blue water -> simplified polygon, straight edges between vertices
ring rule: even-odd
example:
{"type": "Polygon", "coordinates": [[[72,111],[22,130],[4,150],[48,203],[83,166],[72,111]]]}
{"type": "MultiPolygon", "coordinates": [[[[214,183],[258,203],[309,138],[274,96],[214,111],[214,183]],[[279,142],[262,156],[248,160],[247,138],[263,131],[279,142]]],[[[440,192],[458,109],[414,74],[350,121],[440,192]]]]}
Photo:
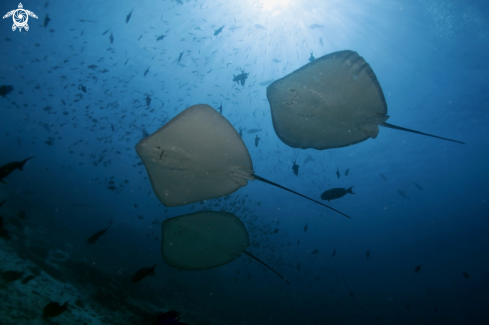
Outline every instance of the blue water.
{"type": "MultiPolygon", "coordinates": [[[[34,156],[21,171],[15,171],[1,184],[0,201],[7,197],[4,209],[27,211],[23,228],[11,226],[12,240],[0,239],[2,247],[11,246],[56,278],[91,292],[97,303],[133,310],[132,323],[143,324],[143,314],[176,309],[204,323],[243,324],[488,324],[489,224],[489,142],[489,81],[489,5],[484,1],[373,1],[294,1],[151,1],[75,1],[23,2],[24,8],[35,13],[39,19],[28,17],[29,31],[12,31],[12,18],[2,20],[0,28],[0,85],[10,85],[15,89],[0,99],[0,165],[34,156]],[[356,51],[371,65],[384,92],[392,124],[463,141],[464,145],[381,127],[378,137],[349,147],[319,151],[294,149],[280,141],[273,128],[264,82],[279,79],[308,63],[311,51],[316,58],[345,49],[356,51]],[[316,204],[257,181],[233,193],[228,200],[215,200],[167,209],[157,199],[134,147],[145,135],[153,133],[185,108],[201,103],[223,108],[223,115],[239,130],[240,126],[257,174],[316,199],[328,188],[354,186],[354,193],[328,204],[350,216],[351,220],[316,204]],[[243,221],[250,234],[250,251],[287,278],[290,285],[245,255],[226,265],[206,271],[182,271],[166,266],[160,255],[161,223],[165,219],[202,209],[232,211],[243,221]],[[46,256],[37,256],[31,245],[44,252],[57,249],[69,255],[68,262],[60,262],[58,274],[43,264],[46,256]],[[130,281],[132,273],[157,263],[156,275],[133,285],[130,281]],[[110,225],[108,232],[94,245],[87,245],[86,238],[110,225]],[[243,87],[232,80],[242,69],[250,75],[243,87]],[[298,177],[291,170],[294,160],[300,167],[298,177]],[[139,301],[137,312],[130,308],[133,301],[139,301]],[[256,148],[255,135],[262,139],[256,148]]],[[[3,14],[18,7],[17,1],[1,1],[0,10],[3,14]]]]}

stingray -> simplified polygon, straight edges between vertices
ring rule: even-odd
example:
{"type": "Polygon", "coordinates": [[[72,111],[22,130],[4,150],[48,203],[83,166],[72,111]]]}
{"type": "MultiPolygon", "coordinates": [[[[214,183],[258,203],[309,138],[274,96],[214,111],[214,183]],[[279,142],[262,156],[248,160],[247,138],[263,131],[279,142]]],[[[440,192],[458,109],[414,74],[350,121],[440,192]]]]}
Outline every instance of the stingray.
{"type": "Polygon", "coordinates": [[[375,139],[379,132],[379,126],[405,131],[463,144],[462,142],[401,127],[387,123],[387,105],[383,92],[375,74],[368,63],[354,51],[345,50],[328,54],[313,61],[284,77],[277,80],[267,87],[267,97],[270,104],[273,126],[278,137],[290,147],[303,149],[312,148],[319,150],[344,147],[365,141],[370,138],[375,139]]]}
{"type": "Polygon", "coordinates": [[[244,225],[241,220],[231,213],[226,212],[204,211],[194,213],[171,218],[162,222],[162,234],[161,251],[163,259],[168,266],[186,270],[205,270],[217,267],[231,262],[242,253],[247,255],[259,262],[276,274],[286,282],[290,284],[284,277],[249,252],[245,250],[249,245],[249,235],[244,225]]]}
{"type": "Polygon", "coordinates": [[[208,105],[195,105],[186,109],[179,114],[154,133],[140,141],[136,146],[137,153],[146,167],[151,184],[158,199],[167,207],[179,206],[228,195],[247,185],[248,181],[258,180],[283,189],[324,206],[345,216],[350,217],[335,209],[259,176],[254,173],[251,157],[242,139],[228,120],[208,105]]]}

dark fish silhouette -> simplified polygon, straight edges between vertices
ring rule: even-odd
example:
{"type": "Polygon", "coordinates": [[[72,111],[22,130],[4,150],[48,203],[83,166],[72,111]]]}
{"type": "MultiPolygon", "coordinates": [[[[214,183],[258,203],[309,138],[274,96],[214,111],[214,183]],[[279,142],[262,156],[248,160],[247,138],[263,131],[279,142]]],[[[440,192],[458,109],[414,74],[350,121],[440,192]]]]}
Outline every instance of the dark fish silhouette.
{"type": "Polygon", "coordinates": [[[132,277],[131,282],[134,283],[138,282],[145,278],[147,276],[154,276],[155,274],[155,272],[154,271],[157,264],[156,264],[149,268],[142,268],[135,273],[132,277]]]}
{"type": "Polygon", "coordinates": [[[258,135],[256,135],[255,141],[255,145],[257,148],[259,143],[260,137],[259,139],[258,135]]]}
{"type": "Polygon", "coordinates": [[[237,82],[239,84],[240,82],[243,87],[245,85],[245,81],[248,77],[249,73],[245,73],[244,70],[241,70],[241,74],[240,74],[236,76],[233,73],[233,81],[237,82]]]}
{"type": "Polygon", "coordinates": [[[37,275],[30,275],[26,277],[22,280],[22,284],[26,284],[30,281],[34,279],[37,275]]]}
{"type": "Polygon", "coordinates": [[[415,267],[415,273],[418,273],[420,271],[421,267],[421,265],[419,265],[415,267]]]}
{"type": "Polygon", "coordinates": [[[345,176],[348,176],[349,172],[349,170],[348,168],[345,172],[345,176]]]}
{"type": "Polygon", "coordinates": [[[131,17],[132,13],[134,9],[132,10],[131,11],[126,17],[126,23],[128,23],[131,17]]]}
{"type": "Polygon", "coordinates": [[[112,44],[114,40],[113,34],[111,33],[109,37],[110,43],[112,44]]]}
{"type": "Polygon", "coordinates": [[[2,273],[0,276],[4,282],[10,283],[8,282],[13,282],[23,277],[23,272],[14,271],[12,270],[7,270],[9,271],[2,272],[2,273]]]}
{"type": "Polygon", "coordinates": [[[332,254],[332,258],[333,257],[336,255],[336,251],[335,248],[332,254]]]}
{"type": "Polygon", "coordinates": [[[187,325],[187,324],[180,321],[179,313],[176,311],[172,310],[159,315],[154,324],[157,325],[187,325]]]}
{"type": "Polygon", "coordinates": [[[261,128],[259,129],[254,129],[256,128],[252,129],[251,129],[247,131],[247,133],[252,134],[263,130],[261,128]]]}
{"type": "Polygon", "coordinates": [[[184,53],[185,52],[181,52],[178,59],[177,60],[178,64],[180,62],[184,53]]]}
{"type": "Polygon", "coordinates": [[[318,24],[313,24],[309,26],[309,29],[322,28],[323,28],[323,26],[318,24]]]}
{"type": "Polygon", "coordinates": [[[337,167],[337,172],[336,173],[338,178],[340,178],[340,174],[338,169],[337,167]]]}
{"type": "Polygon", "coordinates": [[[312,251],[312,254],[317,254],[318,252],[317,248],[316,250],[312,251]]]}
{"type": "Polygon", "coordinates": [[[104,35],[111,29],[107,29],[109,30],[104,31],[102,35],[104,35]]]}
{"type": "Polygon", "coordinates": [[[0,96],[4,97],[4,96],[8,94],[12,91],[13,91],[14,88],[12,86],[8,85],[3,85],[1,86],[0,87],[0,96]]]}
{"type": "Polygon", "coordinates": [[[61,315],[63,312],[67,310],[67,306],[68,302],[66,302],[62,305],[56,302],[49,302],[44,308],[43,313],[43,317],[53,317],[61,315]]]}
{"type": "Polygon", "coordinates": [[[0,182],[5,183],[6,185],[6,183],[3,179],[11,173],[16,169],[23,170],[23,167],[26,162],[30,159],[34,158],[34,156],[32,156],[20,162],[11,162],[4,165],[0,167],[0,182]]]}
{"type": "Polygon", "coordinates": [[[295,175],[298,175],[299,169],[300,166],[296,164],[295,160],[293,163],[292,169],[295,175]]]}
{"type": "Polygon", "coordinates": [[[310,63],[311,62],[315,60],[315,58],[313,55],[313,52],[310,53],[310,58],[308,59],[310,63]]]}
{"type": "Polygon", "coordinates": [[[304,232],[306,232],[308,229],[308,225],[307,222],[304,228],[304,232]]]}
{"type": "Polygon", "coordinates": [[[44,19],[44,27],[46,28],[51,20],[48,16],[47,13],[44,19]]]}
{"type": "Polygon", "coordinates": [[[219,111],[222,116],[222,101],[220,105],[217,109],[219,110],[219,111]]]}
{"type": "Polygon", "coordinates": [[[398,190],[398,192],[401,196],[405,198],[409,198],[406,194],[406,193],[401,190],[398,190]]]}
{"type": "Polygon", "coordinates": [[[366,254],[366,255],[368,259],[370,255],[370,251],[367,251],[366,254]]]}
{"type": "Polygon", "coordinates": [[[412,183],[420,190],[424,190],[423,189],[420,185],[415,182],[412,183]]]}
{"type": "Polygon", "coordinates": [[[109,228],[110,227],[105,228],[107,229],[101,230],[95,233],[88,239],[87,240],[88,244],[92,244],[96,242],[98,239],[100,237],[105,234],[105,233],[109,228]]]}
{"type": "Polygon", "coordinates": [[[388,181],[388,180],[383,174],[379,174],[384,180],[388,181]]]}
{"type": "Polygon", "coordinates": [[[146,103],[148,107],[149,107],[151,103],[151,99],[148,94],[146,98],[146,103]]]}
{"type": "Polygon", "coordinates": [[[158,37],[157,37],[156,41],[158,41],[163,40],[166,36],[167,35],[162,35],[158,37]]]}
{"type": "Polygon", "coordinates": [[[222,32],[222,31],[225,26],[223,24],[223,26],[216,30],[215,29],[214,36],[216,36],[222,32]]]}
{"type": "Polygon", "coordinates": [[[150,67],[149,67],[145,70],[144,75],[145,77],[149,72],[150,67]]]}
{"type": "Polygon", "coordinates": [[[470,279],[470,277],[466,272],[462,272],[463,276],[467,279],[470,279]]]}
{"type": "Polygon", "coordinates": [[[243,136],[242,131],[241,127],[240,126],[239,133],[239,134],[242,139],[242,134],[243,136]]]}
{"type": "Polygon", "coordinates": [[[321,194],[321,199],[324,200],[328,200],[328,201],[340,198],[346,195],[347,193],[354,194],[356,194],[352,192],[352,187],[348,188],[349,189],[341,188],[336,188],[330,189],[326,191],[321,194]]]}

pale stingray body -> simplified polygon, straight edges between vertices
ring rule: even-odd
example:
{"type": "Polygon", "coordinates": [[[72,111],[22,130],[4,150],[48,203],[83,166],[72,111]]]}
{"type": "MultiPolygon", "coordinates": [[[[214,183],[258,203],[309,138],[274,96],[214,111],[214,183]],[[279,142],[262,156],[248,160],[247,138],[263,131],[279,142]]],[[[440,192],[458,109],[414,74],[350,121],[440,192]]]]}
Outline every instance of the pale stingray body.
{"type": "Polygon", "coordinates": [[[183,111],[157,131],[139,142],[136,147],[136,151],[144,163],[153,188],[157,196],[164,205],[169,207],[182,205],[227,195],[247,185],[247,180],[254,180],[252,161],[246,146],[231,124],[215,110],[207,105],[195,105],[183,111]]]}
{"type": "Polygon", "coordinates": [[[267,87],[267,97],[270,104],[274,129],[279,138],[286,144],[294,148],[313,148],[319,150],[349,146],[371,138],[375,139],[379,132],[379,125],[391,128],[425,135],[455,142],[461,142],[432,135],[392,125],[385,122],[389,117],[387,113],[387,106],[383,92],[375,74],[368,63],[354,51],[347,50],[329,54],[315,60],[273,83],[267,87]]]}

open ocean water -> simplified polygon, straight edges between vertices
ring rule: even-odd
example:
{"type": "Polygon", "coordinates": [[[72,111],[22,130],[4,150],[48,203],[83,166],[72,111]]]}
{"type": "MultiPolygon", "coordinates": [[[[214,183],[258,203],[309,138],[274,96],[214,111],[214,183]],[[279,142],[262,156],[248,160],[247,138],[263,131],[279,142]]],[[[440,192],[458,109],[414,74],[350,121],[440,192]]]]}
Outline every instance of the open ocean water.
{"type": "MultiPolygon", "coordinates": [[[[489,324],[489,62],[489,5],[488,1],[432,0],[253,0],[31,1],[4,1],[0,5],[0,144],[0,324],[276,325],[311,324],[489,324]],[[245,225],[238,229],[203,226],[185,239],[198,250],[210,250],[210,255],[177,251],[174,258],[185,258],[191,267],[176,266],[162,256],[162,223],[167,219],[201,211],[231,212],[245,225]],[[345,132],[362,130],[373,137],[323,150],[288,146],[287,141],[344,139],[348,136],[338,130],[329,138],[322,133],[354,118],[358,112],[368,112],[376,122],[369,124],[358,118],[345,132]],[[215,153],[220,150],[232,157],[233,147],[249,153],[256,174],[336,209],[350,218],[304,198],[256,180],[249,164],[246,177],[229,173],[229,165],[215,153]],[[135,145],[158,136],[153,134],[189,107],[199,104],[209,104],[212,117],[198,117],[191,123],[174,124],[173,132],[155,145],[157,153],[137,154],[135,145]],[[377,136],[378,115],[367,92],[381,90],[391,124],[466,143],[462,144],[381,126],[377,136]],[[272,100],[273,86],[304,65],[303,73],[272,100]],[[347,50],[359,53],[341,61],[324,68],[324,55],[347,50]],[[220,194],[220,186],[203,178],[223,172],[223,179],[237,187],[220,194]],[[352,188],[353,193],[328,201],[320,197],[326,190],[352,188]],[[272,110],[279,106],[290,113],[288,127],[273,119],[272,110]],[[179,188],[185,203],[162,204],[179,188]],[[233,246],[238,237],[249,234],[249,246],[233,246]],[[245,250],[277,272],[284,280],[242,251],[245,250]],[[224,256],[230,259],[216,268],[210,261],[224,256]],[[171,311],[180,313],[171,322],[161,317],[171,311]],[[322,80],[318,89],[310,92],[312,80],[322,80]],[[206,270],[190,270],[198,260],[206,270]],[[190,192],[201,195],[190,201],[190,192]],[[212,228],[211,236],[199,235],[212,228]],[[358,63],[362,69],[347,70],[358,63]],[[362,70],[371,80],[361,79],[362,70]]],[[[242,158],[233,168],[244,167],[242,158]]]]}

